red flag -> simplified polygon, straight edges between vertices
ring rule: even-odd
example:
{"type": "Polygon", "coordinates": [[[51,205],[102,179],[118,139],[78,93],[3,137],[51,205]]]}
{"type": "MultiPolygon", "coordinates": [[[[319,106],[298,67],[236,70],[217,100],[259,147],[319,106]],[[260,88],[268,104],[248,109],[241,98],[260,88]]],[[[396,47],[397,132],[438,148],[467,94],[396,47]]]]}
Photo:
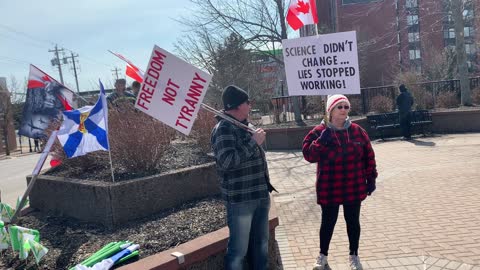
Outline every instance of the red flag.
{"type": "Polygon", "coordinates": [[[315,0],[291,0],[288,11],[287,17],[286,19],[288,23],[294,30],[298,30],[300,28],[305,25],[318,23],[318,20],[315,0]]]}
{"type": "Polygon", "coordinates": [[[133,66],[129,64],[127,64],[126,69],[126,75],[135,80],[141,83],[143,82],[144,74],[135,66],[133,66]]]}
{"type": "Polygon", "coordinates": [[[141,83],[143,82],[144,74],[145,73],[136,66],[129,60],[127,59],[122,55],[118,53],[113,52],[109,50],[109,52],[116,56],[127,63],[126,71],[126,75],[135,80],[141,83]]]}

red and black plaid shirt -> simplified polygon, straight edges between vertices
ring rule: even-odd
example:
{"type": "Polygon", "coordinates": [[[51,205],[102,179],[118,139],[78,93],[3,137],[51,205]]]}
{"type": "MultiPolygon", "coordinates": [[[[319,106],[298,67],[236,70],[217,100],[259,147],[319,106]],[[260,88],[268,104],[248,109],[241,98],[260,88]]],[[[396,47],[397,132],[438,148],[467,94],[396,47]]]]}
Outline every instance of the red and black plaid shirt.
{"type": "Polygon", "coordinates": [[[331,129],[331,139],[325,146],[318,140],[321,133],[326,127],[322,124],[316,127],[308,133],[303,142],[302,150],[305,159],[312,163],[317,161],[317,180],[316,185],[317,199],[317,203],[322,205],[335,204],[346,204],[361,201],[365,199],[367,195],[367,190],[366,179],[376,179],[377,175],[375,157],[368,135],[365,130],[355,123],[351,123],[350,128],[343,130],[335,130],[331,129]]]}

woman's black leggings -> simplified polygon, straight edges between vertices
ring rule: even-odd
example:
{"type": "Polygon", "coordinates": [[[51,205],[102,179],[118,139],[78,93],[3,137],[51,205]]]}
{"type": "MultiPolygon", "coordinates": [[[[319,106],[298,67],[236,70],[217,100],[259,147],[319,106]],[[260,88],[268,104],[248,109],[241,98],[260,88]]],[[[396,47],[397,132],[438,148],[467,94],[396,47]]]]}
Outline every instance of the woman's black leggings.
{"type": "MultiPolygon", "coordinates": [[[[350,255],[358,255],[359,242],[361,229],[360,224],[360,214],[361,202],[357,202],[359,203],[344,205],[343,204],[344,216],[346,223],[348,236],[349,240],[349,245],[350,255]]],[[[326,256],[328,256],[329,245],[331,241],[338,215],[339,209],[339,205],[321,205],[322,211],[322,217],[320,231],[320,252],[326,256]]]]}

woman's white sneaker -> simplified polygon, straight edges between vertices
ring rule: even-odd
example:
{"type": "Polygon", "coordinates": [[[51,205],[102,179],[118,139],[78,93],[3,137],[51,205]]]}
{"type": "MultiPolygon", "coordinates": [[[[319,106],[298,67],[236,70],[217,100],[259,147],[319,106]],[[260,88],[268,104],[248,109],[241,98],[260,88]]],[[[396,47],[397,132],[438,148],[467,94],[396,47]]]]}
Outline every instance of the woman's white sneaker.
{"type": "Polygon", "coordinates": [[[361,265],[359,256],[355,255],[349,255],[349,266],[351,270],[363,270],[362,263],[361,265]]]}
{"type": "Polygon", "coordinates": [[[317,257],[317,261],[314,265],[313,270],[331,270],[331,269],[328,264],[327,258],[328,257],[323,254],[320,254],[318,258],[317,257]]]}

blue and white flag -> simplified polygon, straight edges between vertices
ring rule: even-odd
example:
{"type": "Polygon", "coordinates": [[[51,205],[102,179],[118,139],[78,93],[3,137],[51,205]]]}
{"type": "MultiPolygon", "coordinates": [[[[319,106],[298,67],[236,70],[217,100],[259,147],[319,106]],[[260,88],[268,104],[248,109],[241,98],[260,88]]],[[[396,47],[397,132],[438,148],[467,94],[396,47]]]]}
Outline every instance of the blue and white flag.
{"type": "Polygon", "coordinates": [[[67,156],[69,158],[85,155],[87,153],[99,150],[109,151],[108,134],[108,109],[103,85],[100,81],[100,94],[97,103],[93,106],[86,106],[76,110],[67,111],[63,112],[64,121],[59,131],[57,136],[62,145],[67,156]]]}

